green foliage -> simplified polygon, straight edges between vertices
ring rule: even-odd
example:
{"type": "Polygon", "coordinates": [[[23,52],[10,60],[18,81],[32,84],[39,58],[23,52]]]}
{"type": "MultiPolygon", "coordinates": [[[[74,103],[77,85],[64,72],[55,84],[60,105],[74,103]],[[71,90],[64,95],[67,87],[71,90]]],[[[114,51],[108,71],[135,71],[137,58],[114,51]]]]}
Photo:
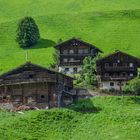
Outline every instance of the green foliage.
{"type": "Polygon", "coordinates": [[[81,79],[83,79],[83,81],[84,81],[86,85],[92,85],[96,86],[97,81],[96,76],[96,59],[91,57],[86,57],[83,62],[83,68],[81,74],[81,79]]]}
{"type": "Polygon", "coordinates": [[[140,97],[133,97],[108,96],[104,97],[96,97],[90,99],[82,100],[70,106],[66,109],[59,109],[43,110],[31,111],[23,112],[26,114],[22,114],[0,111],[0,139],[3,140],[47,140],[45,139],[52,140],[63,140],[61,139],[70,140],[100,140],[128,140],[130,139],[135,140],[139,140],[140,134],[139,132],[140,128],[140,110],[139,112],[140,104],[140,97]],[[97,112],[96,109],[101,108],[97,112]]]}
{"type": "Polygon", "coordinates": [[[28,48],[37,43],[40,37],[39,30],[37,25],[32,17],[26,17],[22,19],[21,19],[19,23],[18,22],[18,26],[16,40],[21,47],[28,48]]]}
{"type": "Polygon", "coordinates": [[[140,95],[140,78],[138,77],[136,78],[131,80],[124,86],[123,91],[124,93],[129,94],[140,95]]]}

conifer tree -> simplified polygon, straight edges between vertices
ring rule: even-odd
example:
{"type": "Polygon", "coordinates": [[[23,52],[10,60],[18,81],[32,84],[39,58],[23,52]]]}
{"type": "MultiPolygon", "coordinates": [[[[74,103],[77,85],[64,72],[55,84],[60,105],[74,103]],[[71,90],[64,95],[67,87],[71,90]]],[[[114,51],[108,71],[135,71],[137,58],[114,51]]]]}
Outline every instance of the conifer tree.
{"type": "Polygon", "coordinates": [[[17,33],[16,40],[20,46],[24,48],[28,48],[37,43],[40,37],[39,29],[38,28],[37,24],[36,24],[34,19],[31,17],[26,17],[22,19],[21,19],[18,24],[17,33]]]}

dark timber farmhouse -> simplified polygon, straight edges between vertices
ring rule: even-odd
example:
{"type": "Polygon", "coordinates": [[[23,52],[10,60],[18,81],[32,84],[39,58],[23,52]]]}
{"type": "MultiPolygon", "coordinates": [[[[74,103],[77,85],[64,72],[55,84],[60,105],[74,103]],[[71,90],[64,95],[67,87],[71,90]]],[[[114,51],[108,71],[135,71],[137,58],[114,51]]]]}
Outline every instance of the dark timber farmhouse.
{"type": "Polygon", "coordinates": [[[96,62],[97,64],[97,71],[99,84],[101,89],[110,89],[121,90],[123,85],[125,85],[127,81],[132,79],[136,77],[137,75],[137,70],[139,66],[140,62],[140,60],[137,58],[120,51],[116,51],[116,52],[101,59],[96,62]]]}
{"type": "Polygon", "coordinates": [[[82,66],[84,58],[88,56],[94,57],[100,52],[102,51],[100,50],[96,47],[95,46],[78,39],[73,38],[71,39],[66,41],[59,44],[54,47],[59,50],[60,56],[59,68],[59,72],[61,72],[65,74],[73,74],[78,73],[82,70],[82,66]]]}
{"type": "Polygon", "coordinates": [[[23,105],[21,104],[30,105],[43,105],[48,107],[49,108],[55,107],[59,107],[67,104],[72,101],[71,89],[73,89],[73,78],[70,77],[57,72],[55,72],[41,66],[28,62],[0,76],[0,102],[9,102],[14,104],[15,105],[23,105]]]}

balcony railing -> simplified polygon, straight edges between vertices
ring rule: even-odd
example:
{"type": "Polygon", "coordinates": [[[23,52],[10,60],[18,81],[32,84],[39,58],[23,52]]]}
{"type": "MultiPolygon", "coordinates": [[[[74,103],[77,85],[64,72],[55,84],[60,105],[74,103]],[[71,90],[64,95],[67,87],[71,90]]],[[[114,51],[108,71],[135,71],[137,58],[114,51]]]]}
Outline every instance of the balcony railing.
{"type": "Polygon", "coordinates": [[[69,61],[70,62],[60,62],[59,66],[60,65],[64,65],[62,66],[66,65],[64,66],[76,65],[80,65],[84,64],[80,61],[81,62],[77,61],[73,62],[69,61]]]}
{"type": "Polygon", "coordinates": [[[94,56],[96,54],[90,53],[70,53],[64,54],[65,53],[59,55],[62,56],[94,56]]]}
{"type": "Polygon", "coordinates": [[[12,84],[21,83],[19,84],[26,83],[30,83],[45,82],[56,82],[56,76],[54,75],[49,76],[44,78],[20,78],[12,79],[14,78],[10,79],[5,79],[0,82],[1,85],[6,84],[12,84]]]}
{"type": "Polygon", "coordinates": [[[114,67],[108,66],[110,67],[105,67],[105,70],[110,71],[134,71],[135,70],[134,67],[128,67],[130,66],[123,67],[125,66],[118,66],[114,67]]]}
{"type": "Polygon", "coordinates": [[[100,77],[102,80],[106,80],[104,81],[108,80],[121,81],[122,80],[123,81],[127,81],[132,79],[133,78],[135,77],[133,76],[102,76],[100,77]]]}

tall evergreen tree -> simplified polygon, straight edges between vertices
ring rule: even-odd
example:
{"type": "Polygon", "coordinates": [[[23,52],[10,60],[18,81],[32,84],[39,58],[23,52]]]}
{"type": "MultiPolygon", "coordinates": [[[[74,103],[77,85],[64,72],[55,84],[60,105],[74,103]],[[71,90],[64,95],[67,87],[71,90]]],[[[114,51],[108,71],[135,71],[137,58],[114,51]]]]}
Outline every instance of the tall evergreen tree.
{"type": "Polygon", "coordinates": [[[16,40],[21,47],[28,48],[37,43],[40,37],[40,35],[39,30],[37,25],[32,17],[26,17],[22,19],[21,19],[18,24],[17,33],[16,40]]]}

